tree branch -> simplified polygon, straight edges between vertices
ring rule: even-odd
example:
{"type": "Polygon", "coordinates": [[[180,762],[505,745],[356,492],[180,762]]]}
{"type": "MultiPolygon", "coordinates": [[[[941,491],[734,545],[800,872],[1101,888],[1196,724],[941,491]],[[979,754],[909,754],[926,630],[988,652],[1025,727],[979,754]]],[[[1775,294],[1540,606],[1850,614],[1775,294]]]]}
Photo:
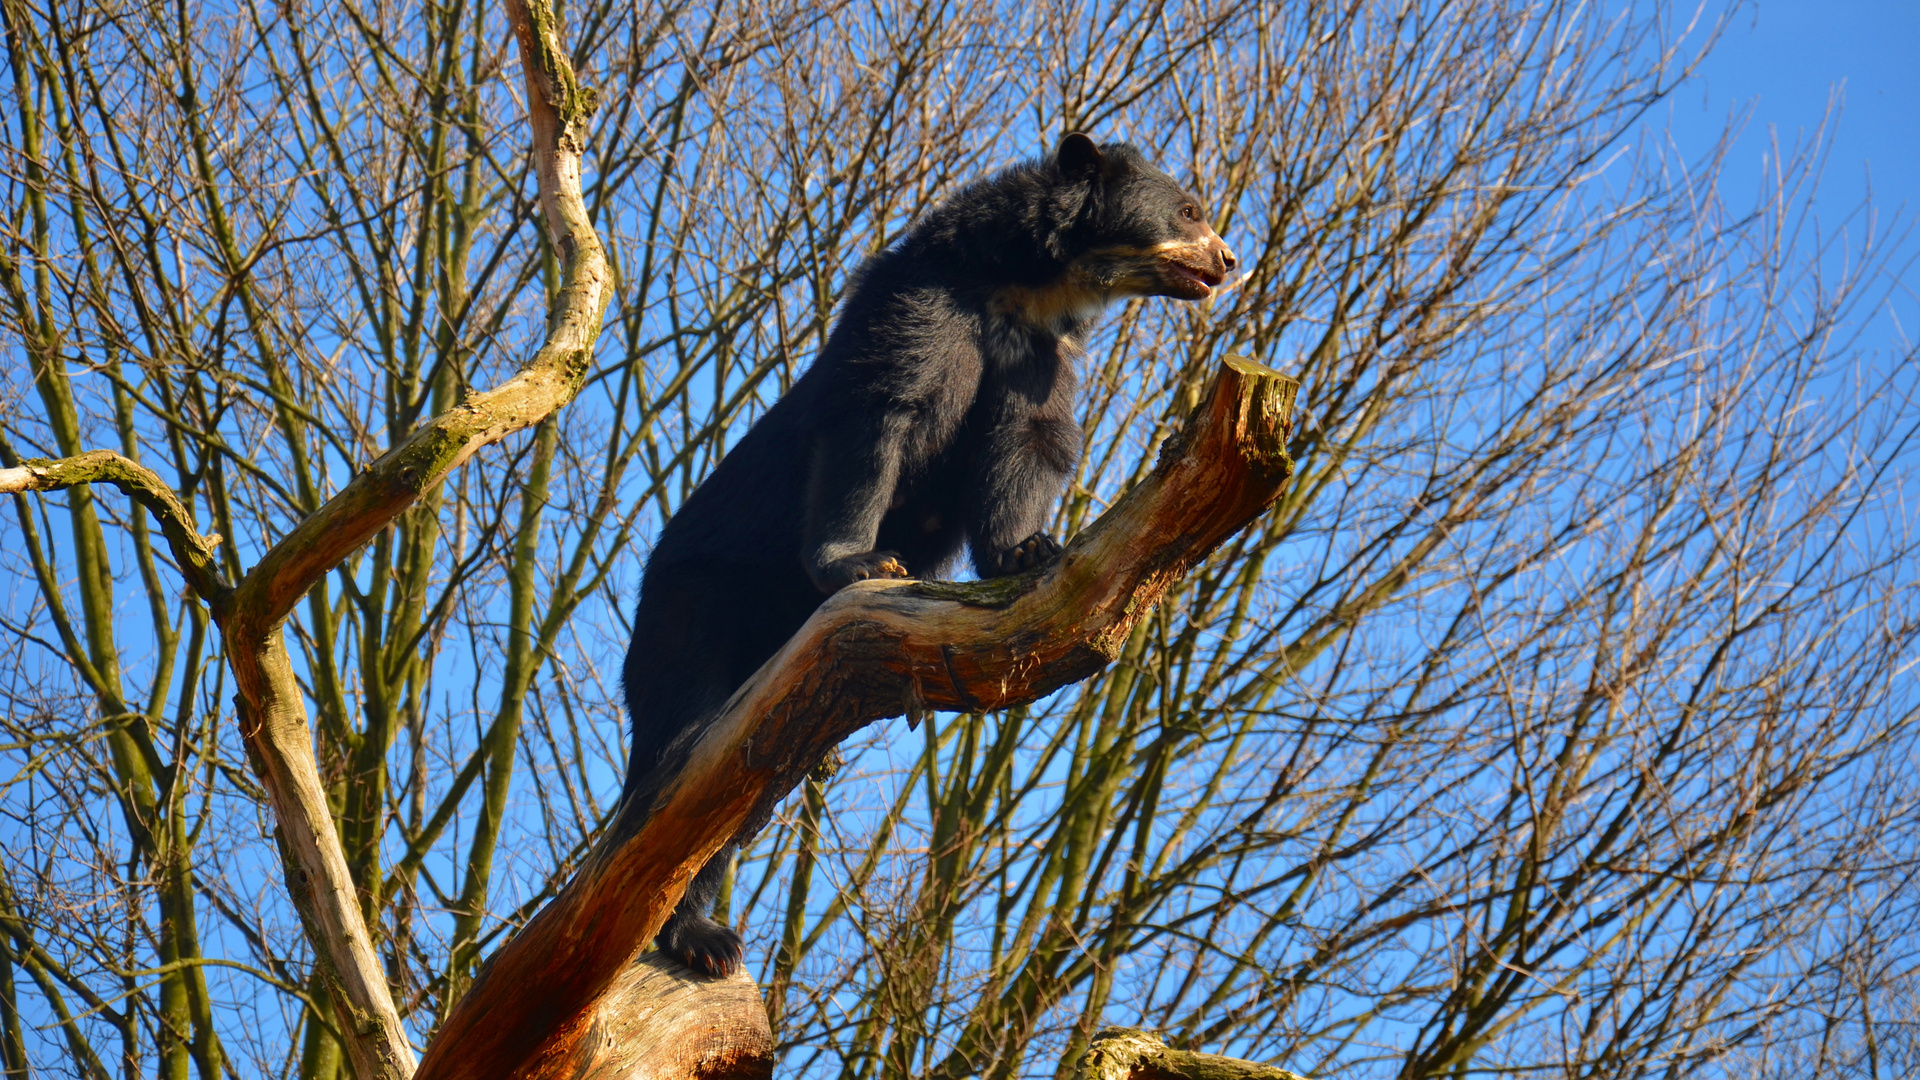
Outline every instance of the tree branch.
{"type": "Polygon", "coordinates": [[[830,748],[867,723],[915,708],[996,709],[1026,702],[1088,675],[1116,657],[1136,622],[1199,561],[1270,506],[1293,471],[1287,452],[1296,383],[1250,360],[1228,359],[1209,397],[1165,448],[1153,473],[1071,543],[1055,565],[1020,577],[977,583],[865,582],[839,592],[707,723],[675,740],[653,777],[641,784],[570,884],[495,957],[445,1021],[421,1065],[421,1078],[550,1077],[573,1075],[594,1057],[606,989],[659,929],[695,871],[742,827],[759,821],[830,748]]]}
{"type": "Polygon", "coordinates": [[[1111,1026],[1096,1033],[1077,1067],[1076,1080],[1306,1080],[1300,1075],[1282,1068],[1224,1056],[1170,1049],[1158,1035],[1144,1030],[1111,1026]]]}
{"type": "Polygon", "coordinates": [[[623,967],[597,1003],[594,1021],[581,1044],[586,1053],[572,1076],[581,1080],[763,1080],[772,1076],[776,1045],[761,996],[753,980],[741,970],[722,980],[701,975],[656,952],[623,967]]]}
{"type": "Polygon", "coordinates": [[[562,278],[541,348],[510,380],[448,409],[379,458],[272,548],[241,582],[222,628],[240,697],[242,730],[279,822],[290,891],[319,957],[333,976],[347,1050],[362,1080],[406,1077],[414,1071],[412,1051],[391,999],[318,775],[302,694],[286,651],[281,625],[290,609],[318,580],[480,449],[517,430],[535,425],[573,399],[590,368],[591,353],[612,291],[613,272],[581,199],[580,157],[593,95],[577,86],[547,0],[508,0],[525,73],[537,181],[548,235],[560,261],[562,278]]]}
{"type": "Polygon", "coordinates": [[[0,468],[0,494],[58,490],[86,483],[111,483],[154,515],[190,587],[217,612],[228,604],[233,588],[220,573],[214,550],[221,538],[200,536],[189,509],[156,473],[114,451],[96,450],[61,459],[29,459],[12,468],[0,468]]]}
{"type": "Polygon", "coordinates": [[[518,430],[534,426],[574,398],[590,369],[593,345],[612,294],[613,273],[581,197],[581,169],[585,124],[594,104],[594,93],[578,85],[555,31],[551,6],[544,0],[508,0],[507,6],[520,46],[534,146],[535,172],[548,236],[562,267],[562,280],[551,309],[544,345],[511,379],[438,415],[356,475],[348,485],[273,547],[240,585],[237,600],[248,625],[276,626],[310,587],[479,450],[518,430]]]}

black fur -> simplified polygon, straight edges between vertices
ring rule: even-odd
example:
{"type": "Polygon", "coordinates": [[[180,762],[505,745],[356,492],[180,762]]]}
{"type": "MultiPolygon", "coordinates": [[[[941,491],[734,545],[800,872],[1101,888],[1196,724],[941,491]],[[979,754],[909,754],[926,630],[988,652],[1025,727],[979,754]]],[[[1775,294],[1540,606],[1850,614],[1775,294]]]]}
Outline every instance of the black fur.
{"type": "MultiPolygon", "coordinates": [[[[1234,258],[1208,225],[1196,199],[1131,148],[1073,134],[1052,155],[967,186],[854,273],[837,321],[815,363],[736,445],[665,526],[645,570],[623,679],[634,732],[626,785],[629,793],[678,733],[713,712],[796,631],[826,595],[856,580],[942,573],[965,545],[982,577],[1012,573],[1053,560],[1060,545],[1040,531],[1082,455],[1074,363],[1092,319],[1111,301],[1140,294],[1202,299],[1234,268],[1234,258]]],[[[706,917],[734,848],[729,845],[697,876],[657,941],[661,948],[699,969],[725,975],[741,962],[741,938],[706,917]]]]}

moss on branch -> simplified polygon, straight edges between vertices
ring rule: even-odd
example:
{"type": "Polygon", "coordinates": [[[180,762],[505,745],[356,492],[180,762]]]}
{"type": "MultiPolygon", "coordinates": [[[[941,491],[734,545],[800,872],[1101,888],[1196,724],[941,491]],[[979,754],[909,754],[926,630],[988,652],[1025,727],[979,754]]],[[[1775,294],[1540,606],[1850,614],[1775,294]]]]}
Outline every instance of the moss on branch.
{"type": "Polygon", "coordinates": [[[199,534],[190,510],[157,474],[121,454],[106,450],[96,450],[61,459],[26,459],[14,468],[0,469],[0,494],[59,490],[83,484],[103,483],[115,486],[154,516],[189,586],[218,614],[228,605],[233,588],[220,573],[214,549],[222,538],[199,534]]]}
{"type": "Polygon", "coordinates": [[[1135,1028],[1109,1027],[1096,1034],[1076,1067],[1075,1080],[1306,1080],[1298,1074],[1279,1067],[1224,1056],[1172,1049],[1155,1033],[1135,1028]]]}

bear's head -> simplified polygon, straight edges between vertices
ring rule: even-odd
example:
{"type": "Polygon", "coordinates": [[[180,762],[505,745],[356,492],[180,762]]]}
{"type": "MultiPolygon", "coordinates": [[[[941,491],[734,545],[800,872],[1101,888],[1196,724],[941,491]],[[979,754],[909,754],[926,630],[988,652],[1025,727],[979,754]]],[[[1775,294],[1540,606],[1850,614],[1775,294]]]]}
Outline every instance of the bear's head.
{"type": "Polygon", "coordinates": [[[1130,296],[1161,296],[1198,301],[1212,296],[1239,264],[1234,254],[1210,225],[1202,201],[1128,145],[1119,143],[1099,145],[1083,132],[1066,134],[1048,163],[1062,185],[1075,194],[1073,220],[1057,237],[1063,249],[1058,252],[1076,273],[1106,292],[1109,300],[1130,296]]]}

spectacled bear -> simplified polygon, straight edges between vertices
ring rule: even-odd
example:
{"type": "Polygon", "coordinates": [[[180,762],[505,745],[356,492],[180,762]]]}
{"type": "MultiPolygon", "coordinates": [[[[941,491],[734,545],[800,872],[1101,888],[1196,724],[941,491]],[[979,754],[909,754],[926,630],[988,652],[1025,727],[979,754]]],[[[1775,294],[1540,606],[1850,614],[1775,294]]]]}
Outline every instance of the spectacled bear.
{"type": "MultiPolygon", "coordinates": [[[[1235,256],[1210,226],[1198,199],[1130,146],[1071,133],[1050,154],[966,186],[853,272],[836,322],[815,362],[747,432],[664,526],[645,569],[622,679],[633,728],[626,794],[651,771],[676,735],[711,713],[783,645],[828,595],[856,580],[939,575],[965,546],[982,578],[1015,573],[1053,560],[1061,546],[1041,529],[1083,454],[1074,365],[1092,321],[1107,305],[1131,296],[1207,299],[1236,267],[1235,256]]],[[[741,963],[742,938],[706,917],[735,847],[730,844],[700,871],[657,938],[659,948],[700,971],[729,974],[741,963]]]]}

